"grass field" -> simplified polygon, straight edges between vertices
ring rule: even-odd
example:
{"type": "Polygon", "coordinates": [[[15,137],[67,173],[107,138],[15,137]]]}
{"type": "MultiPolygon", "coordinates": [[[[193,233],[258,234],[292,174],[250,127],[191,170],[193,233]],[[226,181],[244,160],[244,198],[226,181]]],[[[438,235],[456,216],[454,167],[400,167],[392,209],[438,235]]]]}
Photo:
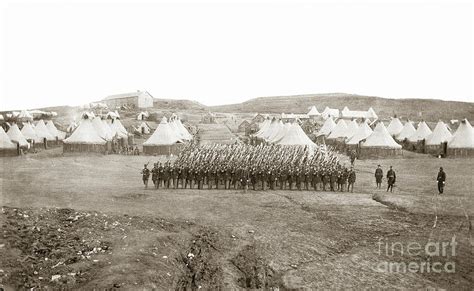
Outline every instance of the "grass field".
{"type": "MultiPolygon", "coordinates": [[[[31,155],[0,160],[1,222],[12,236],[3,236],[0,246],[1,269],[0,286],[13,289],[21,286],[66,287],[72,289],[99,289],[121,287],[132,289],[218,288],[364,288],[423,288],[470,289],[473,285],[472,218],[474,214],[472,174],[474,170],[473,159],[438,159],[417,155],[405,159],[356,161],[357,180],[354,193],[299,191],[251,191],[244,193],[239,190],[145,190],[141,181],[140,170],[144,163],[156,161],[157,157],[137,156],[64,156],[58,148],[31,155]],[[39,225],[50,241],[68,242],[63,249],[77,249],[89,248],[90,257],[63,261],[64,254],[50,253],[48,262],[29,259],[32,242],[25,245],[18,244],[12,237],[25,238],[21,234],[39,225]],[[399,252],[392,255],[380,251],[380,244],[398,243],[402,244],[450,241],[454,237],[458,243],[455,256],[410,255],[399,252]],[[404,263],[427,261],[456,264],[455,273],[391,272],[380,270],[380,264],[386,261],[404,263]],[[397,186],[392,194],[375,189],[373,172],[379,162],[385,170],[392,164],[397,174],[397,186]],[[439,165],[445,168],[448,179],[445,195],[437,196],[435,179],[439,165]],[[92,246],[107,244],[107,251],[94,253],[92,246]],[[61,280],[52,282],[50,277],[55,274],[62,275],[61,280]],[[63,238],[50,238],[50,232],[58,233],[63,238]],[[77,221],[68,218],[78,216],[77,221]]],[[[40,236],[35,243],[42,243],[40,236]]]]}

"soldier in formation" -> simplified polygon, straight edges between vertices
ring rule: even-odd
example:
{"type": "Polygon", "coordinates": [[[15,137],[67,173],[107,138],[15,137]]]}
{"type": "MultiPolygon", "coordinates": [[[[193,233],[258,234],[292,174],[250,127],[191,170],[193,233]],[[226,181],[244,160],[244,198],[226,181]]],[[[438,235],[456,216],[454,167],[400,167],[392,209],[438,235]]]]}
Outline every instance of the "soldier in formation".
{"type": "Polygon", "coordinates": [[[350,171],[340,162],[337,155],[329,149],[321,148],[311,151],[307,147],[295,146],[279,146],[271,145],[267,146],[233,145],[222,145],[198,146],[191,144],[186,147],[174,162],[156,163],[151,171],[152,179],[156,189],[162,188],[203,189],[240,189],[246,191],[249,186],[254,190],[284,190],[289,189],[323,191],[347,191],[352,190],[355,182],[355,173],[351,167],[350,171]]]}

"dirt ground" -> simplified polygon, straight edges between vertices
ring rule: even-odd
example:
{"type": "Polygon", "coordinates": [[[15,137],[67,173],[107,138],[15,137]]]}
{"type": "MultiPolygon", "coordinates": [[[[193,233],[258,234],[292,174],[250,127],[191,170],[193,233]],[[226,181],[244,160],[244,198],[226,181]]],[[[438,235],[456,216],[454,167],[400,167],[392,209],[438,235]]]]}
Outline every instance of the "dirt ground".
{"type": "Polygon", "coordinates": [[[157,161],[157,157],[135,156],[63,156],[59,148],[28,156],[1,159],[0,173],[1,207],[0,221],[3,233],[0,237],[0,286],[6,290],[32,287],[76,289],[248,289],[341,288],[420,288],[471,289],[474,281],[472,219],[474,213],[472,175],[474,168],[473,159],[438,159],[417,155],[404,159],[356,161],[357,180],[354,193],[299,191],[251,191],[244,193],[239,190],[163,190],[145,189],[141,183],[140,170],[144,163],[157,161]],[[392,164],[397,174],[397,186],[392,194],[374,188],[373,170],[379,162],[385,170],[392,164]],[[455,240],[455,254],[449,249],[444,253],[409,253],[406,248],[409,243],[421,245],[447,243],[455,240]],[[438,263],[446,269],[436,272],[384,269],[384,263],[411,264],[438,263]],[[433,195],[436,191],[435,177],[439,166],[445,167],[448,179],[445,195],[433,195]],[[387,252],[385,247],[399,244],[394,252],[387,252]]]}

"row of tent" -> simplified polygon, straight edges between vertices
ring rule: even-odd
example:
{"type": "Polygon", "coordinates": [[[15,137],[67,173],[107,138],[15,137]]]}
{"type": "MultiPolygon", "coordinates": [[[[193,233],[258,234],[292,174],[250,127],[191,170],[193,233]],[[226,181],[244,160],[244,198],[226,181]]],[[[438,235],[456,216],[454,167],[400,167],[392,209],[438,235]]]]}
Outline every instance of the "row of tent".
{"type": "Polygon", "coordinates": [[[312,106],[307,114],[309,117],[320,116],[326,119],[331,117],[336,118],[360,118],[374,120],[379,119],[373,108],[371,107],[366,111],[358,111],[350,110],[346,105],[342,110],[330,108],[326,106],[324,110],[320,113],[315,106],[312,106]]]}
{"type": "MultiPolygon", "coordinates": [[[[63,141],[63,147],[65,152],[105,152],[109,150],[110,142],[115,139],[120,140],[127,145],[126,141],[129,135],[127,131],[119,119],[102,119],[98,117],[89,118],[91,117],[85,114],[76,129],[72,132],[71,136],[63,141]]],[[[192,139],[192,135],[186,129],[178,117],[174,115],[170,118],[170,122],[164,117],[154,132],[143,145],[145,154],[167,154],[174,153],[175,149],[172,147],[178,144],[183,144],[184,142],[192,139]]]]}
{"type": "Polygon", "coordinates": [[[0,150],[3,155],[17,155],[18,153],[17,148],[27,149],[31,148],[31,144],[44,144],[45,142],[50,143],[56,143],[64,139],[66,133],[57,129],[52,120],[49,120],[46,124],[42,119],[35,124],[28,122],[23,123],[21,131],[16,123],[11,125],[7,132],[4,131],[3,127],[0,127],[0,150]]]}
{"type": "Polygon", "coordinates": [[[438,153],[444,142],[447,143],[447,149],[452,149],[454,154],[454,149],[474,149],[474,135],[472,126],[466,119],[461,122],[455,134],[451,134],[449,127],[444,122],[439,121],[433,131],[429,127],[423,120],[418,124],[417,129],[410,120],[404,124],[398,118],[394,117],[386,128],[382,122],[378,122],[374,130],[365,121],[359,125],[355,119],[347,123],[345,120],[341,119],[336,124],[332,118],[327,119],[317,134],[319,136],[325,136],[328,141],[333,141],[342,140],[348,145],[360,145],[361,148],[370,147],[401,149],[400,143],[404,142],[413,144],[422,143],[430,153],[438,153]]]}
{"type": "Polygon", "coordinates": [[[306,134],[297,122],[292,122],[284,123],[280,120],[273,118],[272,120],[266,119],[260,124],[260,129],[254,136],[259,139],[263,140],[269,143],[285,145],[310,145],[314,146],[315,144],[306,134]]]}

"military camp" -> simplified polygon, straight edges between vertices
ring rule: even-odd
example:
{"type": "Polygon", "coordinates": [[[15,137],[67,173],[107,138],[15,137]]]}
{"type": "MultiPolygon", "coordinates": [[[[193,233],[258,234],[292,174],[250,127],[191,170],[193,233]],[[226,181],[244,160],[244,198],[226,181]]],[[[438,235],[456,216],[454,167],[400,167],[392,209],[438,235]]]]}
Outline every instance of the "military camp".
{"type": "Polygon", "coordinates": [[[255,1],[155,0],[138,1],[126,0],[87,1],[67,0],[4,0],[0,8],[0,290],[123,291],[173,290],[177,291],[398,290],[474,290],[474,196],[473,1],[259,0],[255,1]]]}

